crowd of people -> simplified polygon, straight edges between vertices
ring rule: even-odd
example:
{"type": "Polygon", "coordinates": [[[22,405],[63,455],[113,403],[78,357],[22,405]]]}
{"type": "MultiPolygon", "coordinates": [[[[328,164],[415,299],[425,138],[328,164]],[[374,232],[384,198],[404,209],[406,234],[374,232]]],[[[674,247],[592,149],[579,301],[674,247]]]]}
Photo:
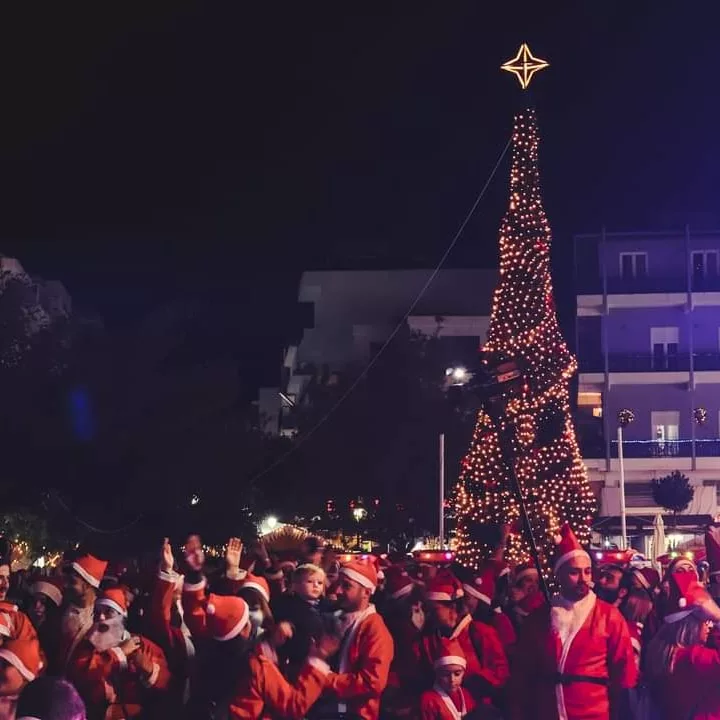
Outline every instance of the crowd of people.
{"type": "MultiPolygon", "coordinates": [[[[713,585],[687,556],[674,559],[662,578],[651,566],[596,565],[566,525],[561,531],[554,564],[555,594],[547,601],[533,564],[507,568],[501,549],[476,572],[447,563],[422,563],[407,555],[338,557],[317,538],[307,537],[295,559],[274,557],[259,543],[245,552],[239,538],[230,539],[221,565],[206,557],[200,538],[193,534],[176,554],[166,538],[150,568],[143,569],[127,559],[110,563],[82,550],[51,574],[10,573],[8,559],[0,559],[0,720],[66,720],[287,718],[369,720],[378,718],[592,720],[663,718],[670,720],[720,718],[720,656],[713,623],[720,621],[720,609],[711,596],[713,585]]],[[[709,532],[708,548],[712,572],[720,576],[720,546],[709,532]]]]}

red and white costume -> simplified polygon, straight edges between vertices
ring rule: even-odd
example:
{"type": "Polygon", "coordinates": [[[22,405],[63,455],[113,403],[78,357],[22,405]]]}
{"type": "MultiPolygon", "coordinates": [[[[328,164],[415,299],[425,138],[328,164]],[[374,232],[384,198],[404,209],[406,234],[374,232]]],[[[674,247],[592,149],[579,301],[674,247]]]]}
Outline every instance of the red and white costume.
{"type": "MultiPolygon", "coordinates": [[[[532,717],[537,720],[610,720],[610,691],[635,687],[638,673],[626,620],[615,607],[598,599],[591,590],[583,599],[573,602],[559,596],[553,599],[551,607],[543,606],[531,614],[524,623],[516,650],[509,698],[512,718],[518,720],[532,717]]],[[[585,554],[569,528],[565,525],[560,546],[560,556],[555,565],[555,572],[568,560],[580,554],[585,554]]]]}
{"type": "MultiPolygon", "coordinates": [[[[265,719],[302,719],[323,691],[330,670],[326,663],[318,659],[313,659],[302,669],[294,686],[287,682],[275,664],[256,651],[250,656],[248,672],[238,679],[238,687],[229,705],[229,716],[238,720],[250,718],[265,719]]],[[[241,598],[210,594],[205,609],[206,636],[220,642],[226,642],[238,637],[250,620],[248,604],[241,598]]]]}
{"type": "MultiPolygon", "coordinates": [[[[467,688],[477,704],[489,704],[492,696],[505,685],[509,677],[509,667],[506,654],[494,629],[482,622],[473,620],[471,616],[467,614],[461,618],[451,634],[449,640],[457,640],[467,661],[465,680],[467,688]]],[[[463,596],[463,591],[456,579],[450,575],[439,575],[428,585],[427,600],[439,602],[451,602],[463,596]]],[[[420,681],[426,688],[429,684],[422,677],[429,675],[429,669],[432,665],[432,658],[438,657],[444,642],[448,639],[435,632],[423,635],[418,653],[420,660],[420,681]]]]}
{"type": "MultiPolygon", "coordinates": [[[[372,604],[365,609],[356,613],[347,613],[343,618],[345,628],[335,672],[327,677],[327,692],[337,703],[338,710],[366,720],[377,720],[380,712],[380,699],[387,685],[390,667],[394,652],[393,640],[382,618],[372,604]]],[[[377,571],[371,563],[355,560],[342,567],[341,574],[373,591],[377,585],[377,571]]]]}
{"type": "MultiPolygon", "coordinates": [[[[461,686],[448,693],[436,682],[432,689],[424,692],[420,699],[420,720],[460,720],[475,709],[476,705],[470,693],[461,686]]],[[[448,640],[443,643],[440,650],[440,656],[434,659],[434,669],[449,665],[466,668],[467,662],[460,645],[455,640],[448,640]]]]}
{"type": "MultiPolygon", "coordinates": [[[[15,668],[22,677],[26,684],[32,682],[44,669],[44,663],[39,643],[37,638],[23,637],[6,641],[0,650],[0,658],[15,668]]],[[[0,717],[4,720],[14,720],[19,695],[2,695],[0,699],[0,717]]]]}
{"type": "MultiPolygon", "coordinates": [[[[51,658],[52,669],[56,672],[64,673],[77,649],[93,625],[93,605],[82,608],[72,605],[68,605],[61,619],[58,642],[53,644],[55,651],[55,657],[51,658]]],[[[71,564],[69,570],[77,574],[94,588],[99,588],[108,563],[88,554],[79,558],[71,564]]]]}
{"type": "MultiPolygon", "coordinates": [[[[150,655],[152,670],[148,677],[125,654],[119,645],[100,652],[85,638],[71,659],[67,674],[84,700],[90,716],[101,716],[108,720],[124,720],[141,715],[144,709],[150,704],[156,707],[161,698],[155,694],[167,690],[171,678],[162,648],[146,638],[141,638],[141,649],[150,655]]],[[[124,616],[128,615],[124,592],[119,588],[110,588],[99,599],[97,604],[106,604],[124,616]]],[[[129,634],[124,632],[123,641],[129,638],[129,634]]]]}
{"type": "MultiPolygon", "coordinates": [[[[656,705],[662,709],[664,717],[686,720],[720,720],[720,653],[715,649],[698,644],[691,646],[680,646],[676,648],[672,670],[651,686],[656,705]]],[[[678,592],[674,605],[664,619],[665,623],[682,621],[693,612],[703,616],[702,604],[710,601],[710,595],[691,573],[681,573],[670,576],[678,592]]]]}

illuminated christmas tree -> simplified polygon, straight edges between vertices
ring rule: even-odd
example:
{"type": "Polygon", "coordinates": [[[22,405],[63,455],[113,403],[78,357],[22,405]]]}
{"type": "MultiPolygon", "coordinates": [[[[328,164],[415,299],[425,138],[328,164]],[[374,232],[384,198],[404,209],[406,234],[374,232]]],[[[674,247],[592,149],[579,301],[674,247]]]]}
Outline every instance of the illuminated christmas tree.
{"type": "MultiPolygon", "coordinates": [[[[488,338],[483,350],[488,355],[515,362],[523,375],[517,396],[510,400],[498,428],[485,411],[480,411],[470,449],[463,463],[454,499],[458,524],[458,561],[474,568],[495,551],[487,531],[489,526],[512,526],[505,557],[512,564],[531,561],[530,548],[519,522],[519,508],[499,441],[509,423],[512,428],[514,465],[538,549],[544,576],[548,577],[552,563],[553,539],[563,522],[568,521],[583,545],[590,540],[589,522],[596,505],[578,447],[570,411],[569,382],[577,366],[562,337],[556,315],[550,271],[551,230],[542,205],[538,164],[538,131],[535,111],[529,107],[514,118],[509,206],[500,228],[500,284],[495,290],[488,338]]],[[[523,65],[505,68],[517,73],[524,90],[529,82],[528,69],[543,67],[528,52],[523,65]]]]}

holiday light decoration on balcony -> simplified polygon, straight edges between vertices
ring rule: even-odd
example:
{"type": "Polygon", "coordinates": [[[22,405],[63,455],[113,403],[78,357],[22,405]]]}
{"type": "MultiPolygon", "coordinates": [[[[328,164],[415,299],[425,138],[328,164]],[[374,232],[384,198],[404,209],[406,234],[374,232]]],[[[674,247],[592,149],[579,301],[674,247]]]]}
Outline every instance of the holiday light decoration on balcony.
{"type": "Polygon", "coordinates": [[[702,426],[707,422],[708,417],[708,413],[705,407],[698,407],[693,410],[693,418],[697,425],[702,426]]]}
{"type": "MultiPolygon", "coordinates": [[[[551,231],[543,208],[539,182],[538,153],[539,133],[534,109],[527,109],[514,118],[509,206],[500,228],[500,284],[495,290],[487,342],[482,351],[515,363],[523,369],[524,381],[519,396],[507,403],[499,432],[504,436],[504,425],[511,424],[515,430],[514,443],[515,468],[539,554],[543,575],[550,577],[554,551],[553,537],[567,520],[583,545],[590,541],[589,523],[596,505],[580,455],[570,412],[569,383],[578,366],[562,337],[557,321],[550,270],[551,231]]],[[[512,564],[530,561],[528,538],[520,530],[519,509],[499,443],[498,429],[485,411],[480,411],[470,449],[464,460],[454,498],[458,522],[458,562],[476,568],[495,551],[489,527],[510,527],[505,558],[512,564]]],[[[532,73],[520,80],[525,88],[532,73]]]]}
{"type": "Polygon", "coordinates": [[[617,419],[619,425],[624,428],[630,424],[635,421],[635,416],[633,411],[629,409],[623,409],[618,412],[617,419]]]}

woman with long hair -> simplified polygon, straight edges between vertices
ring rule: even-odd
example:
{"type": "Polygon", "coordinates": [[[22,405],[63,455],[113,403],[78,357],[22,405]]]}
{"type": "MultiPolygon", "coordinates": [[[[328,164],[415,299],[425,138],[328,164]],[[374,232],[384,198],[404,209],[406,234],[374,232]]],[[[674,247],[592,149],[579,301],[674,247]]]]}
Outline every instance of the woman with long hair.
{"type": "Polygon", "coordinates": [[[645,658],[645,677],[649,685],[654,705],[662,711],[662,716],[670,720],[707,720],[720,717],[720,654],[706,645],[713,623],[720,621],[720,610],[694,574],[689,572],[672,574],[669,578],[669,591],[663,625],[649,644],[645,658]]]}

